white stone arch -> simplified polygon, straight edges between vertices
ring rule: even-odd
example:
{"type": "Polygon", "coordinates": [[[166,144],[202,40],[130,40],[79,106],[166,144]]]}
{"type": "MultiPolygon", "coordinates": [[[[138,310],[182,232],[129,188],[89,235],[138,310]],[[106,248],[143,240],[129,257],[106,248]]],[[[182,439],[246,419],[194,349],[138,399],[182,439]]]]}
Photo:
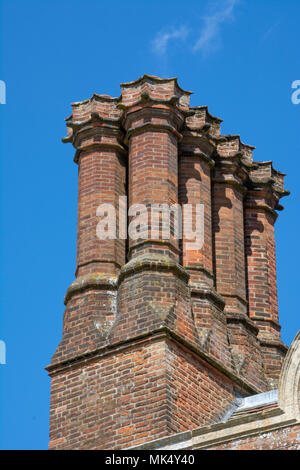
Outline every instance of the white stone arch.
{"type": "Polygon", "coordinates": [[[282,367],[279,384],[279,394],[278,403],[281,409],[291,418],[295,418],[300,421],[300,345],[300,332],[299,330],[289,349],[282,367]]]}

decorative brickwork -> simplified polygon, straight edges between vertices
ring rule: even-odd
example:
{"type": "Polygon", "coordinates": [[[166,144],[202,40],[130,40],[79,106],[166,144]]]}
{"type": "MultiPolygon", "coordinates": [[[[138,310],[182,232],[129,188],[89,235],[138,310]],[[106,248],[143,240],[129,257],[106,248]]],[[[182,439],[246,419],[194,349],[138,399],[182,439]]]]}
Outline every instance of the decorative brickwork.
{"type": "Polygon", "coordinates": [[[181,89],[175,78],[166,79],[145,75],[136,81],[122,84],[120,98],[99,95],[72,105],[72,115],[66,119],[68,135],[63,141],[72,143],[76,149],[75,160],[79,168],[78,227],[76,279],[68,289],[65,298],[63,337],[47,369],[52,379],[50,429],[50,449],[106,449],[125,448],[218,422],[235,398],[263,392],[276,387],[286,349],[280,338],[277,303],[274,227],[280,198],[288,193],[284,188],[284,175],[274,170],[271,162],[253,163],[253,147],[243,144],[238,136],[221,136],[221,119],[212,116],[205,106],[189,107],[190,92],[181,89]],[[187,224],[195,219],[195,206],[200,204],[203,209],[203,244],[193,246],[185,232],[180,237],[176,231],[176,210],[189,204],[192,209],[184,219],[187,224]],[[130,213],[117,212],[115,235],[102,239],[98,236],[99,222],[111,205],[117,209],[126,207],[126,196],[130,213]],[[162,237],[162,208],[165,204],[172,208],[169,238],[162,237]],[[134,220],[133,207],[139,207],[138,237],[127,237],[126,232],[134,220]],[[154,213],[142,212],[141,207],[149,209],[155,205],[154,213]]]}

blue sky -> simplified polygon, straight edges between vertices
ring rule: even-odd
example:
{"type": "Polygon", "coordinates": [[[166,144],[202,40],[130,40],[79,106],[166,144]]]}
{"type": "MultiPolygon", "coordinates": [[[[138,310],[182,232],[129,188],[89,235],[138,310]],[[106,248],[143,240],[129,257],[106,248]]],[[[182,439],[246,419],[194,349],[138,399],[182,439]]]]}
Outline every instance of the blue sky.
{"type": "Polygon", "coordinates": [[[276,223],[279,306],[283,340],[289,345],[299,328],[298,297],[300,256],[299,251],[300,161],[300,105],[291,103],[292,81],[300,80],[299,31],[300,2],[296,0],[222,0],[218,1],[198,0],[112,0],[108,2],[100,0],[1,0],[0,79],[6,82],[6,105],[0,105],[1,187],[1,300],[0,339],[5,341],[7,349],[7,365],[0,365],[0,449],[47,449],[50,383],[45,369],[61,337],[64,293],[74,278],[76,239],[77,171],[71,145],[63,145],[60,140],[66,133],[64,118],[71,114],[70,102],[89,98],[94,92],[119,96],[121,82],[134,80],[145,73],[167,77],[177,76],[182,87],[195,92],[190,101],[192,105],[208,105],[211,113],[223,119],[222,134],[240,134],[244,142],[256,146],[255,160],[274,160],[274,167],[287,173],[286,184],[292,195],[282,201],[286,208],[276,223]]]}

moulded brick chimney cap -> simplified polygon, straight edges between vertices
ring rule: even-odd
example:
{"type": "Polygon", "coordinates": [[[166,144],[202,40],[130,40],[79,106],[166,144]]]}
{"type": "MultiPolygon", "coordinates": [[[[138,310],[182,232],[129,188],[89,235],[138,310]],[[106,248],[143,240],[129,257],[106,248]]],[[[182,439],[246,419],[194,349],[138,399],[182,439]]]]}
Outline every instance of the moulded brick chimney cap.
{"type": "Polygon", "coordinates": [[[102,101],[100,100],[109,101],[117,101],[121,98],[119,97],[111,97],[110,95],[100,94],[94,93],[91,98],[86,99],[81,101],[73,102],[71,104],[72,107],[75,107],[90,103],[95,100],[97,100],[102,101]]]}
{"type": "Polygon", "coordinates": [[[190,106],[190,110],[195,112],[196,113],[198,112],[196,111],[201,111],[205,110],[207,114],[208,117],[213,120],[217,122],[222,123],[223,121],[224,120],[213,115],[209,112],[208,107],[207,105],[202,105],[200,106],[190,106]]]}
{"type": "Polygon", "coordinates": [[[122,83],[120,85],[121,89],[123,87],[129,87],[137,84],[143,81],[150,80],[151,80],[158,83],[165,83],[169,82],[174,81],[177,88],[182,92],[189,95],[193,94],[193,92],[185,90],[178,85],[178,81],[177,77],[167,78],[159,78],[159,77],[147,74],[145,74],[134,81],[122,83]]]}

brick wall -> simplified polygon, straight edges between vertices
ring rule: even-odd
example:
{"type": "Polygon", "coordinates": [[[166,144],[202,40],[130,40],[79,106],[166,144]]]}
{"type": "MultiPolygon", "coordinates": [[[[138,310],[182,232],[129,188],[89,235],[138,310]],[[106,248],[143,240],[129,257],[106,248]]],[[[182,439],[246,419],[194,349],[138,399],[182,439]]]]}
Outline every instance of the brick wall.
{"type": "Polygon", "coordinates": [[[50,431],[50,449],[114,449],[124,448],[174,433],[184,431],[217,420],[225,407],[231,402],[234,396],[233,384],[229,379],[209,368],[205,363],[185,349],[165,339],[148,340],[127,347],[99,357],[95,360],[83,361],[75,367],[70,367],[52,376],[50,431]]]}

